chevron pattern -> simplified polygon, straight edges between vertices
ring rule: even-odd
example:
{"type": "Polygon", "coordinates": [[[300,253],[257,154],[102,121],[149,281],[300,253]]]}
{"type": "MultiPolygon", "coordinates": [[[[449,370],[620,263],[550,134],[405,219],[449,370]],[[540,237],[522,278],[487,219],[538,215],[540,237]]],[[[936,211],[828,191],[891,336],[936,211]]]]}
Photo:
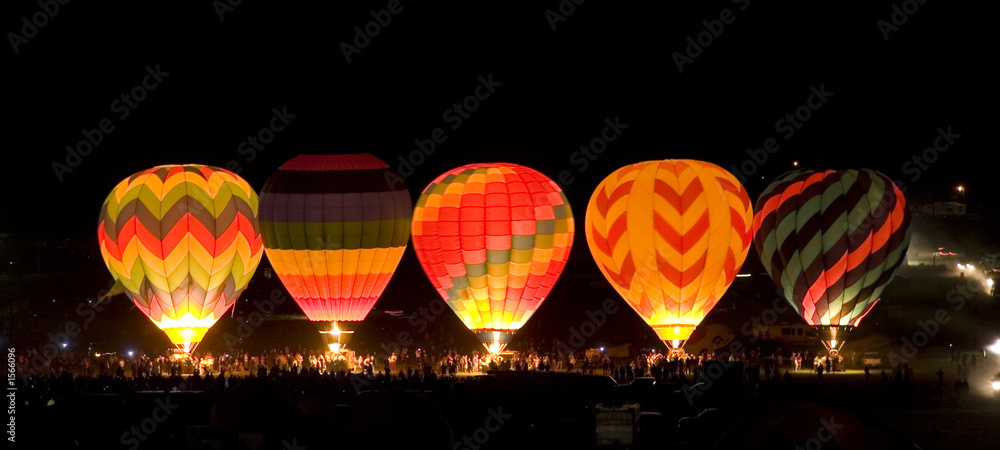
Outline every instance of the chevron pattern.
{"type": "Polygon", "coordinates": [[[204,165],[163,165],[135,174],[119,183],[106,198],[99,217],[98,238],[102,257],[112,275],[143,313],[168,334],[172,342],[189,350],[238,298],[249,282],[263,254],[262,240],[257,225],[258,196],[245,180],[226,170],[204,165]]]}
{"type": "Polygon", "coordinates": [[[595,262],[612,285],[626,301],[654,330],[660,339],[666,341],[685,340],[727,290],[744,261],[751,242],[752,209],[746,191],[733,175],[714,164],[692,160],[667,160],[643,162],[620,168],[607,177],[595,190],[588,205],[585,220],[585,234],[595,262]]]}
{"type": "Polygon", "coordinates": [[[412,233],[416,254],[429,279],[442,297],[468,327],[480,336],[490,336],[492,332],[512,332],[520,328],[545,300],[563,270],[571,249],[574,235],[574,220],[568,201],[559,186],[546,176],[531,168],[508,163],[484,163],[462,166],[440,175],[423,191],[413,212],[412,233]]]}
{"type": "Polygon", "coordinates": [[[260,218],[265,250],[272,265],[283,284],[311,321],[360,321],[365,318],[383,292],[398,265],[409,239],[412,206],[409,191],[398,176],[386,163],[372,155],[366,154],[299,155],[284,164],[270,176],[262,189],[260,218]]]}
{"type": "Polygon", "coordinates": [[[789,172],[771,183],[758,199],[754,224],[756,248],[766,269],[787,300],[809,325],[856,326],[872,308],[904,259],[910,238],[910,218],[903,193],[886,175],[867,169],[849,170],[803,171],[789,172]]]}

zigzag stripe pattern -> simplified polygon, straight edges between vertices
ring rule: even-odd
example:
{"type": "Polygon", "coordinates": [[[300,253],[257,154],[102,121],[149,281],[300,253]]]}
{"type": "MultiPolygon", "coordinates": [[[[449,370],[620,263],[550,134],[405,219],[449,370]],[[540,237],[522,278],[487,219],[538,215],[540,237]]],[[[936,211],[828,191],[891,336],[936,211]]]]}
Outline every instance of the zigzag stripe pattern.
{"type": "Polygon", "coordinates": [[[757,203],[757,214],[754,219],[755,246],[766,269],[787,300],[809,325],[856,326],[872,308],[891,279],[895,270],[903,261],[910,237],[909,224],[910,218],[902,192],[887,176],[869,169],[852,169],[841,171],[792,171],[778,178],[762,193],[757,203]]]}
{"type": "Polygon", "coordinates": [[[226,170],[204,165],[163,165],[135,174],[119,183],[106,198],[101,210],[98,229],[98,239],[102,257],[114,278],[120,283],[139,309],[176,341],[198,342],[210,326],[235,302],[250,280],[263,254],[263,246],[257,224],[258,196],[245,180],[226,170]],[[177,328],[192,328],[185,336],[173,336],[177,328]]]}
{"type": "Polygon", "coordinates": [[[413,212],[412,233],[416,254],[429,279],[445,301],[471,330],[479,332],[515,331],[523,325],[545,300],[565,266],[574,238],[574,220],[568,201],[559,186],[546,176],[528,167],[505,163],[466,165],[446,172],[433,181],[422,193],[413,212]]]}
{"type": "Polygon", "coordinates": [[[361,321],[366,317],[386,287],[402,256],[409,238],[412,209],[410,194],[402,180],[386,163],[371,154],[299,155],[285,163],[269,177],[261,192],[261,225],[265,251],[279,278],[308,318],[313,321],[361,321]]]}
{"type": "Polygon", "coordinates": [[[642,162],[618,169],[606,178],[593,193],[585,216],[585,232],[595,262],[615,289],[657,333],[661,340],[682,340],[687,338],[729,287],[746,257],[751,241],[752,212],[749,198],[742,186],[732,174],[713,164],[694,160],[666,160],[642,162]]]}

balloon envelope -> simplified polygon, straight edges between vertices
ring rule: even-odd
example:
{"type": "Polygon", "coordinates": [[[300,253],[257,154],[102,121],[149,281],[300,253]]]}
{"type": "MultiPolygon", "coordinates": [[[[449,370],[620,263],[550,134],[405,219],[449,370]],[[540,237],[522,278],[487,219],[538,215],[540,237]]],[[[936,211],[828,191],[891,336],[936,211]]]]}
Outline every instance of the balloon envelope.
{"type": "Polygon", "coordinates": [[[659,338],[675,347],[688,338],[694,329],[721,298],[742,266],[751,242],[752,211],[750,201],[743,187],[733,175],[714,164],[692,160],[666,160],[637,163],[618,169],[601,182],[591,197],[585,219],[585,231],[591,252],[600,270],[628,304],[653,328],[659,338]]]}
{"type": "Polygon", "coordinates": [[[140,310],[165,332],[173,343],[188,351],[201,340],[206,332],[236,301],[249,282],[263,254],[261,238],[257,225],[258,196],[246,181],[229,171],[202,165],[163,165],[136,174],[119,183],[104,202],[99,219],[98,238],[102,256],[112,275],[140,310]]]}
{"type": "Polygon", "coordinates": [[[383,161],[368,153],[333,155],[299,155],[283,164],[268,179],[261,192],[261,226],[265,250],[276,274],[311,321],[360,321],[365,318],[383,292],[398,265],[409,239],[412,208],[409,192],[399,176],[383,161]]]}
{"type": "Polygon", "coordinates": [[[546,298],[563,270],[571,248],[574,234],[574,219],[568,202],[561,189],[551,179],[531,168],[509,163],[483,163],[462,166],[440,175],[421,194],[413,213],[412,232],[417,256],[428,277],[443,299],[483,342],[503,343],[530,318],[546,298]]]}
{"type": "Polygon", "coordinates": [[[754,243],[764,266],[787,300],[809,325],[853,328],[870,311],[891,279],[895,270],[903,261],[910,237],[909,228],[910,218],[902,192],[889,178],[875,171],[866,169],[799,171],[789,172],[772,182],[759,197],[754,222],[754,243]]]}

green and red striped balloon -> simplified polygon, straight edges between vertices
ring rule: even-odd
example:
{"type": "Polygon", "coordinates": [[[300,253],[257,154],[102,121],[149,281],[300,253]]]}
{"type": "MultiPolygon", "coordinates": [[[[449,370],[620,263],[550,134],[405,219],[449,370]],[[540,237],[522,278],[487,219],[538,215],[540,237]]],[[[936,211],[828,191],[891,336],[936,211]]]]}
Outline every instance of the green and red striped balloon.
{"type": "Polygon", "coordinates": [[[889,178],[875,171],[866,169],[806,171],[789,172],[771,183],[758,199],[754,221],[754,243],[764,266],[785,297],[808,324],[819,327],[849,329],[856,326],[877,302],[897,267],[902,263],[910,238],[909,224],[910,218],[903,193],[889,178]]]}

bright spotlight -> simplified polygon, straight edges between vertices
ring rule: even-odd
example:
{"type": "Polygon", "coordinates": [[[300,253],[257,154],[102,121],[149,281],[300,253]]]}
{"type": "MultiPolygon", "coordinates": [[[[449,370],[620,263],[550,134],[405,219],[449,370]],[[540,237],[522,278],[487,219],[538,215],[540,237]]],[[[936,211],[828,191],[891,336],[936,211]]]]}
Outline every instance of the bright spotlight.
{"type": "Polygon", "coordinates": [[[994,343],[987,347],[985,348],[990,352],[995,354],[1000,355],[1000,340],[998,340],[998,341],[994,343]]]}
{"type": "Polygon", "coordinates": [[[960,270],[964,270],[965,268],[966,267],[962,264],[957,264],[957,268],[960,270]]]}
{"type": "Polygon", "coordinates": [[[991,383],[994,390],[1000,390],[1000,381],[993,381],[991,383]]]}
{"type": "Polygon", "coordinates": [[[128,354],[130,357],[133,356],[134,352],[130,350],[129,352],[128,350],[128,354]]]}

